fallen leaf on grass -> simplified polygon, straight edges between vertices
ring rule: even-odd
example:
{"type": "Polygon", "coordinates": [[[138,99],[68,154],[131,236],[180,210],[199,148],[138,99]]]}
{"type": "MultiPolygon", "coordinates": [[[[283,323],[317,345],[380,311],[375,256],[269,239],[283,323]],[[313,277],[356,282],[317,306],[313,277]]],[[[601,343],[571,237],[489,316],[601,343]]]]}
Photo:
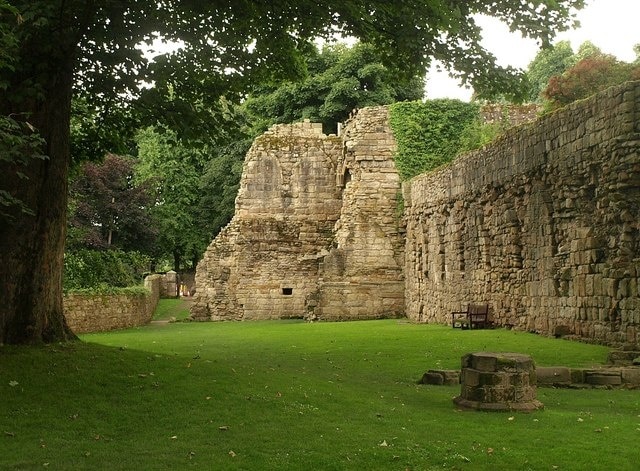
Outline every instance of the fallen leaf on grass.
{"type": "Polygon", "coordinates": [[[236,457],[236,453],[232,450],[230,450],[228,454],[233,458],[236,457]]]}
{"type": "Polygon", "coordinates": [[[492,454],[494,453],[494,449],[492,448],[488,448],[487,451],[488,454],[492,454]]]}
{"type": "Polygon", "coordinates": [[[170,439],[175,440],[178,438],[178,437],[174,435],[175,436],[171,436],[170,439]]]}

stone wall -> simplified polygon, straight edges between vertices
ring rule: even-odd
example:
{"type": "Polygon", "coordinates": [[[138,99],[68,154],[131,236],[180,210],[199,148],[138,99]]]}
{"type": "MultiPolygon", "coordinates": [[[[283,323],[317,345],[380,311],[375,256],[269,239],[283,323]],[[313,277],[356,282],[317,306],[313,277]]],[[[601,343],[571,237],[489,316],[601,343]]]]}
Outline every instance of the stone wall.
{"type": "Polygon", "coordinates": [[[152,275],[145,279],[144,286],[148,289],[148,294],[129,295],[125,294],[105,295],[71,294],[65,294],[63,298],[64,315],[69,326],[76,334],[95,332],[100,332],[143,325],[150,322],[159,298],[161,289],[161,275],[152,275]]]}
{"type": "Polygon", "coordinates": [[[336,183],[336,170],[341,151],[341,140],[334,135],[323,135],[321,125],[305,122],[292,125],[277,125],[255,140],[246,157],[233,219],[214,240],[198,265],[195,278],[196,290],[191,312],[194,319],[232,320],[304,317],[307,312],[307,297],[317,290],[319,263],[333,242],[333,227],[339,217],[341,204],[341,189],[336,183]]]}
{"type": "Polygon", "coordinates": [[[628,83],[511,130],[493,145],[460,158],[441,170],[416,177],[404,187],[407,229],[405,275],[406,314],[414,321],[448,323],[451,311],[458,310],[469,302],[488,302],[495,323],[547,334],[561,332],[599,341],[637,343],[640,318],[640,82],[628,83]]]}
{"type": "Polygon", "coordinates": [[[392,159],[395,143],[388,126],[388,109],[380,107],[363,110],[346,124],[343,137],[322,134],[321,124],[303,123],[275,126],[255,141],[245,160],[234,217],[211,244],[197,268],[192,318],[202,320],[296,318],[320,320],[358,319],[401,315],[404,311],[404,285],[402,279],[404,243],[396,210],[400,184],[392,159]]]}
{"type": "Polygon", "coordinates": [[[338,167],[338,181],[343,190],[340,217],[335,226],[335,239],[329,254],[322,259],[317,304],[312,312],[313,319],[332,320],[361,319],[404,316],[404,229],[399,211],[398,197],[401,191],[400,179],[393,160],[396,144],[389,126],[388,107],[372,107],[359,110],[358,114],[346,123],[342,137],[344,144],[338,167]]]}

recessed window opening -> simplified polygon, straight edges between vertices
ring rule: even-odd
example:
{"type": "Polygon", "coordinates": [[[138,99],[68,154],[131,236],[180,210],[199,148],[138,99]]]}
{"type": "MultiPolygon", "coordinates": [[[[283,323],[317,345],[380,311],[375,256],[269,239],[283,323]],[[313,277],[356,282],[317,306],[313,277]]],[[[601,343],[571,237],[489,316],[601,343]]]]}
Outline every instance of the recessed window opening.
{"type": "Polygon", "coordinates": [[[293,291],[293,288],[288,288],[282,288],[282,295],[288,296],[292,295],[293,291]]]}
{"type": "Polygon", "coordinates": [[[347,184],[351,181],[352,178],[351,173],[349,170],[350,169],[346,169],[343,176],[343,188],[345,188],[347,184]]]}

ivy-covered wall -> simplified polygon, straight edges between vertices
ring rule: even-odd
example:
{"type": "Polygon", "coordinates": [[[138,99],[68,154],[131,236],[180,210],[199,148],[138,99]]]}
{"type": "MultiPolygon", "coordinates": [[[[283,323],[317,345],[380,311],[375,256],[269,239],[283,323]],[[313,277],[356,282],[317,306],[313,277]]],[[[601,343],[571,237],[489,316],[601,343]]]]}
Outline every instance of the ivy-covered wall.
{"type": "Polygon", "coordinates": [[[441,99],[424,102],[400,102],[389,106],[390,114],[390,123],[397,145],[397,149],[395,157],[395,165],[402,180],[407,180],[415,176],[438,167],[451,161],[461,151],[461,137],[467,128],[479,119],[480,105],[450,99],[441,99]]]}

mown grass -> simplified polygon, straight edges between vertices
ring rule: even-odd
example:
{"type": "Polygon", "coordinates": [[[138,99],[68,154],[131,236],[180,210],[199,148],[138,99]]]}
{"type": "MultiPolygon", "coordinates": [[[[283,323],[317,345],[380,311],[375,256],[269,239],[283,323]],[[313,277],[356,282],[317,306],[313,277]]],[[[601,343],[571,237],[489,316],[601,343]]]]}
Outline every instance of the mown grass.
{"type": "Polygon", "coordinates": [[[177,320],[185,320],[189,315],[189,311],[188,307],[192,299],[190,298],[179,297],[181,298],[161,299],[159,302],[153,316],[153,320],[169,320],[174,317],[177,320]]]}
{"type": "Polygon", "coordinates": [[[623,390],[538,390],[538,397],[545,405],[545,410],[529,414],[458,412],[452,403],[460,388],[415,384],[428,368],[458,368],[462,353],[483,350],[530,353],[540,365],[585,366],[605,362],[607,348],[507,331],[460,331],[441,326],[416,325],[396,320],[381,321],[307,324],[300,322],[204,323],[174,323],[82,337],[83,342],[37,348],[0,346],[0,469],[160,470],[165,469],[240,470],[422,470],[443,469],[468,470],[637,469],[636,441],[640,438],[640,392],[623,390]]]}

